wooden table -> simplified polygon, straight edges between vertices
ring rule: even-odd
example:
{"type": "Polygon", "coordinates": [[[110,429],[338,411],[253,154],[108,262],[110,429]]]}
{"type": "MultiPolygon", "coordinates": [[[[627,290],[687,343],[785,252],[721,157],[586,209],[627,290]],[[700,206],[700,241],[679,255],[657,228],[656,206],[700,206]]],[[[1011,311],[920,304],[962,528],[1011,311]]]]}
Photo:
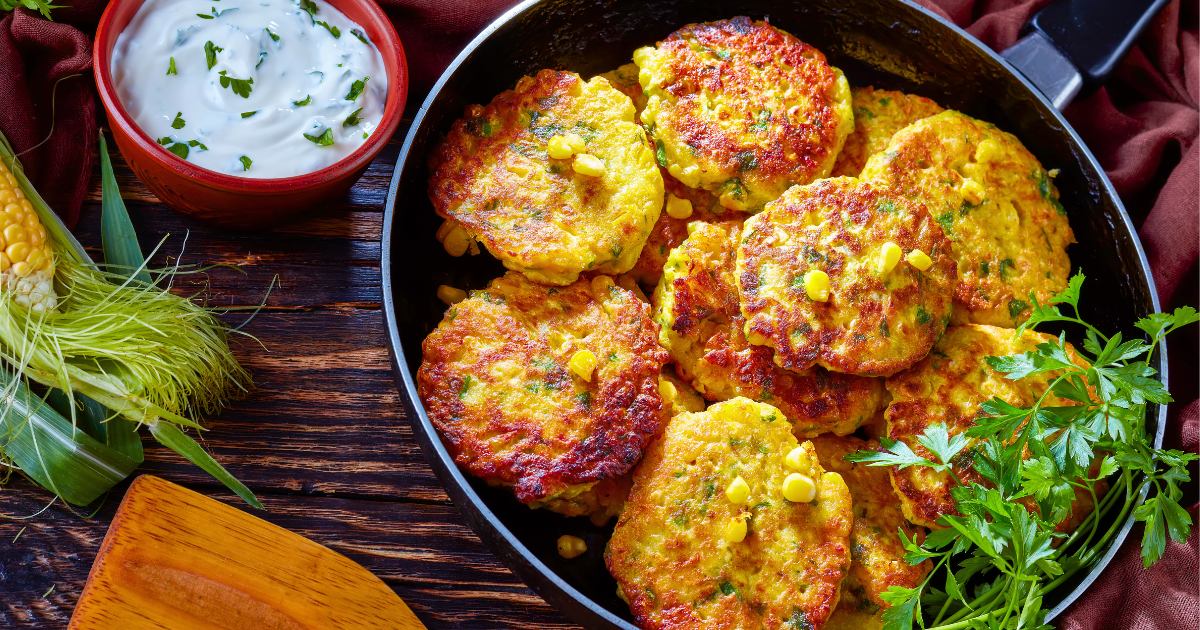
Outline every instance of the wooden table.
{"type": "MultiPolygon", "coordinates": [[[[259,495],[268,510],[260,515],[351,557],[385,580],[430,627],[573,627],[510,573],[480,542],[448,499],[413,437],[392,377],[381,305],[380,240],[384,203],[403,129],[342,203],[317,217],[264,234],[237,234],[201,225],[166,208],[132,175],[114,151],[118,179],[146,250],[169,232],[164,252],[174,255],[189,232],[183,262],[224,265],[207,273],[210,305],[219,306],[257,305],[276,273],[282,285],[271,293],[266,308],[243,329],[258,338],[266,349],[248,341],[236,342],[235,353],[254,374],[257,390],[209,422],[204,443],[215,456],[259,495]]],[[[75,513],[56,503],[43,511],[51,496],[16,476],[8,486],[0,486],[0,627],[64,627],[69,620],[103,536],[126,486],[118,486],[96,514],[75,513]]],[[[146,471],[233,503],[239,501],[203,473],[146,438],[146,471]]],[[[99,247],[99,174],[76,234],[88,248],[99,247]]],[[[185,293],[203,289],[205,278],[195,277],[178,287],[185,293]]],[[[230,316],[236,324],[246,316],[230,316]]]]}

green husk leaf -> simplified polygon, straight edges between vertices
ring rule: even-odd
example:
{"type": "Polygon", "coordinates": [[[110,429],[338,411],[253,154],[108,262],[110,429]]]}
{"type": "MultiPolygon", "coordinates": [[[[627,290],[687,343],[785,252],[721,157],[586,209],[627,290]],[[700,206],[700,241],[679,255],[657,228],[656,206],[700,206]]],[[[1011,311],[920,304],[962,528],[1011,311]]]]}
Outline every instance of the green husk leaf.
{"type": "Polygon", "coordinates": [[[258,509],[264,509],[261,503],[252,492],[214,459],[193,439],[177,427],[164,421],[149,424],[151,433],[159,443],[169,448],[209,474],[223,484],[248,504],[258,509]]]}
{"type": "Polygon", "coordinates": [[[71,420],[75,426],[94,438],[139,464],[144,461],[143,448],[137,425],[122,418],[95,401],[82,394],[74,394],[74,406],[71,400],[62,390],[53,389],[47,394],[46,401],[62,416],[71,420]]]}
{"type": "MultiPolygon", "coordinates": [[[[30,381],[65,393],[71,429],[113,452],[126,453],[130,462],[142,458],[136,429],[142,425],[172,425],[202,429],[192,418],[218,412],[228,401],[246,391],[251,379],[232,354],[227,343],[228,329],[208,310],[157,285],[172,276],[170,270],[144,282],[98,268],[28,181],[5,139],[0,133],[0,155],[35,208],[48,233],[55,256],[54,278],[57,307],[41,313],[19,305],[0,282],[0,360],[16,373],[24,384],[30,381]],[[91,417],[76,429],[78,396],[84,396],[112,412],[105,415],[103,431],[91,417]]],[[[55,493],[57,488],[42,482],[57,480],[46,469],[72,474],[72,461],[60,462],[64,469],[45,459],[20,461],[8,454],[29,475],[55,493]]],[[[118,234],[128,227],[128,238],[114,237],[107,245],[134,244],[123,260],[140,273],[144,266],[131,226],[114,225],[118,234]]],[[[14,416],[10,433],[19,436],[24,424],[32,425],[39,419],[14,416]]],[[[204,463],[205,470],[220,470],[223,482],[229,474],[192,453],[189,459],[204,463]]],[[[104,184],[106,201],[119,194],[111,177],[104,184]]],[[[128,221],[128,212],[116,212],[116,220],[128,221]]],[[[173,440],[183,449],[186,441],[173,440]]],[[[111,176],[111,162],[104,170],[111,176]]]]}
{"type": "Polygon", "coordinates": [[[145,259],[140,248],[137,236],[120,193],[113,170],[105,138],[102,131],[99,136],[99,148],[101,168],[102,194],[101,236],[106,268],[116,271],[123,271],[138,280],[147,284],[151,283],[151,277],[145,266],[145,259]]]}
{"type": "Polygon", "coordinates": [[[5,404],[0,417],[0,450],[33,481],[54,493],[68,503],[79,506],[90,504],[133,472],[139,463],[93,438],[74,426],[45,401],[32,393],[24,382],[7,370],[0,370],[5,404]]]}

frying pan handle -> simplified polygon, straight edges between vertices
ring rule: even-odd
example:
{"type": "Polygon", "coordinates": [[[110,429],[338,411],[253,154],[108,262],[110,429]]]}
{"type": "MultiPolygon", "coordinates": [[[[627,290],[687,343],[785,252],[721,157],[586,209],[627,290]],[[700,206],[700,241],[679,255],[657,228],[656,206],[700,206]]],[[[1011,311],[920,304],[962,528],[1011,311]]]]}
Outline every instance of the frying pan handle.
{"type": "Polygon", "coordinates": [[[1002,54],[1050,98],[1056,107],[1062,109],[1084,88],[1091,88],[1103,83],[1153,17],[1170,0],[1059,0],[1042,9],[1031,19],[1026,35],[1002,54]]]}

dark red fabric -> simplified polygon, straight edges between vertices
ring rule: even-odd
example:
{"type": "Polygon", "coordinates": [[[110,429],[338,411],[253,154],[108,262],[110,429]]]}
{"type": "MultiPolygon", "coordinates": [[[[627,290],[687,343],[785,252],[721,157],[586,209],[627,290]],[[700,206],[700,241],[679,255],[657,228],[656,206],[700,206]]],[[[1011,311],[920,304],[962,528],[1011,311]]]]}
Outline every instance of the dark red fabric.
{"type": "MultiPolygon", "coordinates": [[[[46,21],[34,13],[18,9],[0,20],[0,58],[5,60],[4,71],[0,73],[0,128],[12,144],[38,191],[70,226],[76,221],[92,172],[96,131],[95,95],[90,70],[92,61],[89,35],[65,23],[46,21]]],[[[76,8],[71,14],[82,13],[76,8]]]]}
{"type": "MultiPolygon", "coordinates": [[[[1164,308],[1197,303],[1200,218],[1200,147],[1196,143],[1200,121],[1200,56],[1196,3],[1175,1],[1158,16],[1103,89],[1079,99],[1067,109],[1067,116],[1106,168],[1140,230],[1164,308]]],[[[1064,617],[1060,626],[1072,630],[1100,628],[1190,630],[1200,627],[1200,555],[1195,529],[1187,544],[1171,543],[1163,560],[1149,571],[1142,570],[1138,550],[1139,528],[1121,550],[1110,568],[1064,617]]],[[[45,138],[48,122],[48,87],[59,77],[83,70],[90,61],[86,38],[76,30],[19,12],[0,21],[0,55],[12,70],[0,73],[0,127],[21,150],[45,138]]],[[[457,50],[514,0],[381,0],[405,43],[411,70],[411,103],[418,103],[457,50]]],[[[81,140],[95,134],[89,78],[64,81],[58,92],[58,123],[52,142],[24,158],[44,194],[65,199],[56,207],[69,216],[86,190],[93,143],[81,140]]],[[[919,0],[998,50],[1012,44],[1030,15],[1049,0],[919,0]]],[[[1194,327],[1171,342],[1171,388],[1179,402],[1172,407],[1167,444],[1195,452],[1200,446],[1200,404],[1197,400],[1197,335],[1194,327]]],[[[91,29],[104,2],[100,0],[77,0],[56,14],[61,22],[91,29]]]]}

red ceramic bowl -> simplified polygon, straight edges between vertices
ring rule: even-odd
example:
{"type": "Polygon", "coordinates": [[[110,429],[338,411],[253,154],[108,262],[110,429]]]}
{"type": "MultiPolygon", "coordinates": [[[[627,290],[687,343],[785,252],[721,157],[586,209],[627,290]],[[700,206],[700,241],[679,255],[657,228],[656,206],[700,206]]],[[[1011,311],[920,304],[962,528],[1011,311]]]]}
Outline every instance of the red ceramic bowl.
{"type": "Polygon", "coordinates": [[[119,100],[110,69],[112,51],[119,35],[142,5],[142,0],[112,0],[106,9],[97,28],[93,53],[96,83],[117,146],[134,173],[162,200],[178,210],[202,220],[228,227],[247,229],[271,226],[292,217],[314,211],[347,191],[393,135],[402,119],[408,89],[408,72],[405,54],[398,35],[385,14],[373,0],[326,0],[362,28],[381,53],[388,79],[387,97],[381,121],[376,131],[355,151],[336,163],[312,173],[284,178],[262,179],[242,178],[201,168],[169,152],[138,127],[119,100]]]}

